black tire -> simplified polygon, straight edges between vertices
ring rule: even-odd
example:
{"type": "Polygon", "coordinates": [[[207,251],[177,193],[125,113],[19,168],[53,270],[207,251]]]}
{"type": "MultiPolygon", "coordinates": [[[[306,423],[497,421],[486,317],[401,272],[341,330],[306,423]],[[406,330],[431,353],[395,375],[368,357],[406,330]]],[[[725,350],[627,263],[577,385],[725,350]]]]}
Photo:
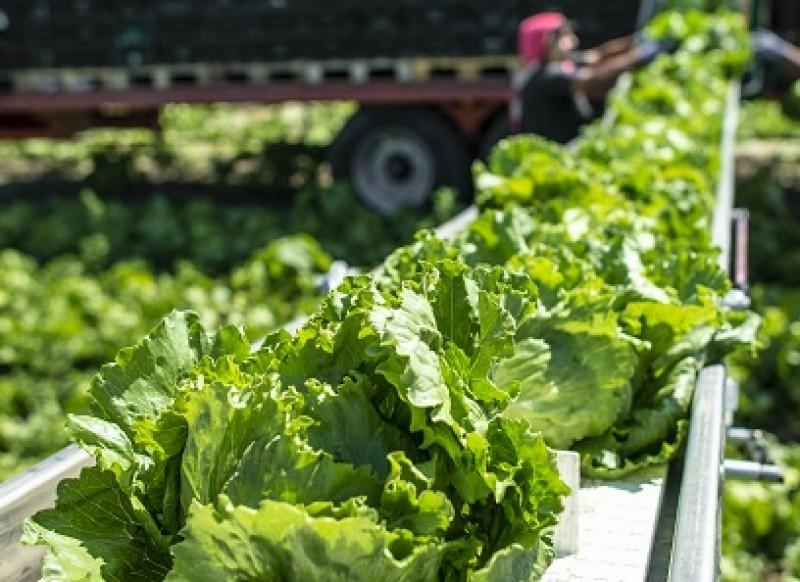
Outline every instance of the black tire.
{"type": "Polygon", "coordinates": [[[364,108],[350,119],[329,148],[329,158],[335,179],[350,179],[356,193],[364,204],[382,214],[391,214],[401,207],[422,207],[428,204],[435,189],[442,186],[452,187],[464,196],[472,192],[470,165],[471,161],[464,139],[443,116],[432,110],[403,108],[364,108]]]}
{"type": "Polygon", "coordinates": [[[512,132],[508,111],[504,108],[494,116],[484,129],[481,136],[478,147],[478,155],[480,159],[486,161],[495,145],[505,138],[510,136],[512,132]]]}

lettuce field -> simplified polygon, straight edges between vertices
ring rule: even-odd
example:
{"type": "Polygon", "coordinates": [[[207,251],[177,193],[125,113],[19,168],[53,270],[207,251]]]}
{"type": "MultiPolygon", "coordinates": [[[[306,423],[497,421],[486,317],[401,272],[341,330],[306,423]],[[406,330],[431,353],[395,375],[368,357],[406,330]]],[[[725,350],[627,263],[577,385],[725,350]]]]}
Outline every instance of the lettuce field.
{"type": "MultiPolygon", "coordinates": [[[[26,521],[23,540],[46,549],[42,578],[47,581],[156,580],[526,581],[540,579],[555,557],[553,533],[569,490],[556,469],[556,448],[576,451],[585,477],[611,481],[677,459],[685,442],[697,372],[708,364],[728,361],[743,390],[738,422],[771,431],[770,452],[788,473],[785,485],[726,484],[722,576],[729,581],[795,580],[800,574],[800,448],[800,427],[793,411],[800,402],[800,290],[792,252],[772,254],[797,232],[789,188],[772,165],[741,178],[738,202],[753,209],[753,311],[733,311],[722,300],[732,287],[710,236],[728,91],[752,58],[742,17],[726,10],[708,13],[678,3],[649,23],[647,37],[675,42],[675,50],[621,80],[609,97],[606,117],[585,127],[575,147],[566,148],[531,135],[508,138],[473,168],[479,217],[451,239],[432,231],[465,205],[450,190],[438,192],[430,209],[381,218],[360,206],[347,184],[332,183],[324,149],[353,108],[350,104],[236,108],[171,105],[162,115],[163,132],[92,130],[69,142],[38,140],[0,144],[0,480],[10,477],[72,441],[92,455],[95,465],[59,485],[56,505],[26,521]],[[336,260],[379,272],[351,276],[329,292],[322,280],[336,260]],[[281,328],[302,315],[308,319],[293,334],[281,328]]],[[[774,105],[755,103],[745,106],[740,140],[794,136],[797,129],[774,105]]]]}
{"type": "MultiPolygon", "coordinates": [[[[60,484],[56,508],[38,513],[26,526],[25,541],[46,545],[44,579],[181,580],[535,580],[554,560],[553,531],[568,489],[558,476],[553,447],[579,451],[584,475],[608,480],[672,460],[682,448],[697,370],[755,345],[759,316],[729,309],[720,302],[730,288],[709,235],[728,86],[750,59],[743,20],[729,13],[663,13],[647,30],[654,39],[676,39],[677,49],[621,83],[610,98],[607,120],[587,127],[576,149],[566,149],[530,135],[504,141],[475,172],[480,217],[451,241],[421,229],[413,242],[389,254],[378,277],[353,276],[310,308],[310,318],[295,334],[276,330],[253,351],[251,331],[184,310],[174,311],[142,339],[121,352],[91,380],[88,411],[68,416],[68,434],[94,456],[97,465],[60,484]]],[[[284,284],[295,299],[327,262],[325,236],[317,248],[307,238],[272,243],[244,267],[263,287],[234,270],[230,280],[264,290],[268,309],[284,284]]],[[[274,325],[292,314],[272,307],[274,325]]]]}

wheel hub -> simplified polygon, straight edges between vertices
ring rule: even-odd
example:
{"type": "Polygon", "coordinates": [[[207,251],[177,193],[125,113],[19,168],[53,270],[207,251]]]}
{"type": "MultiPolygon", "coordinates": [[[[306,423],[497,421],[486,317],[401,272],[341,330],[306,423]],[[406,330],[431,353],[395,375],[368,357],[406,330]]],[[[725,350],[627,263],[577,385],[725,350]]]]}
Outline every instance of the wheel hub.
{"type": "Polygon", "coordinates": [[[353,160],[352,178],[358,194],[369,206],[384,214],[390,214],[402,207],[419,207],[427,201],[435,185],[436,177],[436,165],[433,151],[422,137],[406,128],[399,126],[378,128],[365,137],[355,152],[353,160]]]}

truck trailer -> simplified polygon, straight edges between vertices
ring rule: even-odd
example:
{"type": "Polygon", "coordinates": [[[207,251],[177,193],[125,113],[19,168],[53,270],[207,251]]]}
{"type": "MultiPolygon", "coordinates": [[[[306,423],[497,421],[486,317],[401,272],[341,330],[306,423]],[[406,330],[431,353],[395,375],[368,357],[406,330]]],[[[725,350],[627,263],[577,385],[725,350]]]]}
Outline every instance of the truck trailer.
{"type": "Polygon", "coordinates": [[[449,186],[466,193],[471,189],[470,160],[485,153],[507,130],[507,105],[511,96],[511,78],[518,65],[516,39],[518,24],[529,15],[545,10],[560,10],[574,21],[586,48],[633,32],[652,12],[654,1],[534,0],[400,0],[393,2],[302,0],[165,0],[141,4],[106,0],[17,0],[0,3],[0,137],[65,136],[96,125],[141,125],[157,127],[159,109],[168,103],[353,101],[361,105],[329,149],[334,176],[351,178],[357,193],[374,209],[386,212],[400,205],[422,205],[438,186],[449,186]]]}

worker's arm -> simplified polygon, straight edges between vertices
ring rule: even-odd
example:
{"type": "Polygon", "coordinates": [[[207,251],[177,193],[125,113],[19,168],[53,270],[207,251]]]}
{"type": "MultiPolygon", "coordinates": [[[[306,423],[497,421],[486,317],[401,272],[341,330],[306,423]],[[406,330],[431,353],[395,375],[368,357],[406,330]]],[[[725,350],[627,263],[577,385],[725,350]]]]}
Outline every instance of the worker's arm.
{"type": "Polygon", "coordinates": [[[584,52],[584,62],[587,64],[596,64],[603,60],[620,54],[628,51],[632,49],[634,45],[635,39],[635,35],[629,35],[624,37],[613,39],[584,52]]]}
{"type": "Polygon", "coordinates": [[[575,90],[593,96],[604,96],[614,85],[619,76],[628,71],[633,70],[650,62],[660,54],[671,51],[674,47],[672,42],[647,41],[631,47],[626,51],[611,57],[604,59],[596,64],[583,66],[577,71],[574,86],[575,90]]]}
{"type": "Polygon", "coordinates": [[[575,73],[574,90],[594,96],[603,96],[613,87],[620,75],[635,68],[640,64],[640,60],[633,50],[616,56],[608,58],[595,65],[589,65],[582,67],[575,73]]]}
{"type": "Polygon", "coordinates": [[[782,66],[796,79],[800,78],[800,49],[781,38],[773,32],[764,30],[753,32],[752,37],[753,46],[757,55],[768,62],[776,63],[782,66]]]}

